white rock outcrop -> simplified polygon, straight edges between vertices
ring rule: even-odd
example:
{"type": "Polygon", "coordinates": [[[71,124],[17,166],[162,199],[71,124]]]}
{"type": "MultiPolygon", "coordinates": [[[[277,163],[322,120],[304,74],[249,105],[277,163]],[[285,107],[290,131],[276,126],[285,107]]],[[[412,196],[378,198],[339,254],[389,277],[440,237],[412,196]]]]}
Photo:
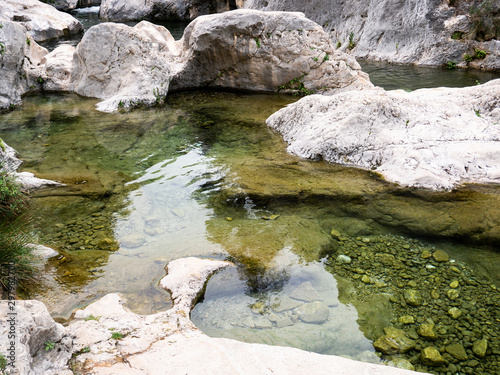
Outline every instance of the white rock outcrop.
{"type": "Polygon", "coordinates": [[[171,90],[189,88],[214,87],[260,91],[276,91],[290,89],[304,92],[309,91],[325,91],[331,89],[359,89],[372,87],[367,75],[361,71],[359,64],[350,56],[335,49],[328,36],[320,26],[306,18],[302,13],[280,12],[264,12],[248,10],[238,10],[216,15],[201,16],[189,24],[179,42],[182,46],[181,58],[184,66],[172,77],[171,90]]]}
{"type": "MultiPolygon", "coordinates": [[[[169,64],[172,49],[175,49],[175,42],[169,31],[165,28],[146,21],[142,21],[134,27],[113,23],[104,23],[93,27],[88,30],[74,52],[70,75],[70,83],[58,83],[63,86],[68,85],[71,90],[81,95],[98,98],[106,100],[98,104],[98,109],[102,111],[112,111],[118,108],[142,105],[150,106],[164,99],[168,90],[171,73],[171,68],[169,64]]],[[[70,49],[61,54],[63,73],[57,76],[67,77],[66,73],[68,66],[64,63],[70,55],[70,49]]],[[[54,59],[47,58],[48,66],[54,66],[59,59],[56,55],[54,59]]]]}
{"type": "Polygon", "coordinates": [[[36,178],[33,173],[27,172],[22,172],[18,173],[17,170],[23,162],[16,157],[17,152],[11,147],[6,144],[0,138],[0,169],[10,174],[19,184],[22,190],[33,190],[49,186],[62,186],[63,184],[51,180],[36,178]]]}
{"type": "Polygon", "coordinates": [[[445,88],[423,89],[408,93],[401,90],[385,91],[381,89],[346,92],[331,96],[308,96],[270,116],[266,123],[281,133],[288,144],[288,152],[302,157],[326,160],[330,162],[356,166],[380,173],[388,180],[403,185],[439,189],[449,189],[463,182],[500,183],[500,91],[500,80],[494,80],[483,85],[463,88],[445,88]]]}
{"type": "Polygon", "coordinates": [[[79,21],[69,14],[64,12],[59,11],[52,6],[37,0],[2,0],[0,11],[0,20],[8,20],[16,22],[24,26],[31,35],[34,40],[39,42],[42,41],[83,32],[83,26],[79,21]]]}
{"type": "Polygon", "coordinates": [[[256,91],[336,92],[344,90],[372,88],[373,86],[354,58],[334,49],[322,28],[299,13],[277,12],[262,12],[250,10],[239,10],[226,13],[199,17],[188,26],[181,40],[175,41],[167,29],[143,20],[134,27],[113,23],[103,23],[89,29],[75,50],[70,47],[59,47],[44,58],[46,73],[43,77],[45,89],[73,91],[81,95],[105,99],[97,105],[99,110],[108,111],[141,105],[152,105],[163,101],[168,91],[203,87],[237,89],[256,91]]]}
{"type": "Polygon", "coordinates": [[[71,357],[72,345],[72,339],[61,324],[55,322],[49,314],[45,305],[41,302],[32,300],[24,301],[19,300],[11,301],[2,300],[0,304],[0,314],[2,318],[0,326],[0,353],[4,354],[7,360],[7,370],[9,374],[30,375],[55,375],[72,374],[66,371],[68,362],[71,357]],[[52,344],[47,349],[47,343],[52,344]],[[9,364],[14,363],[14,367],[9,364]]]}
{"type": "Polygon", "coordinates": [[[214,0],[209,2],[201,0],[103,0],[101,6],[99,14],[100,18],[110,21],[139,20],[142,19],[168,20],[180,20],[189,21],[201,15],[224,12],[230,10],[230,0],[214,0]]]}
{"type": "MultiPolygon", "coordinates": [[[[467,35],[473,28],[473,21],[468,9],[475,7],[481,10],[481,1],[469,2],[454,2],[459,8],[448,4],[452,2],[437,0],[369,0],[365,1],[343,0],[244,0],[243,8],[270,11],[303,11],[307,17],[321,25],[330,33],[335,43],[340,42],[344,50],[348,48],[351,32],[354,45],[352,55],[368,59],[402,63],[412,63],[424,65],[441,65],[449,61],[455,61],[460,66],[467,66],[463,54],[473,54],[477,47],[488,52],[486,58],[473,62],[474,66],[486,69],[500,69],[500,53],[497,40],[479,42],[467,39],[467,35]]],[[[489,2],[489,8],[483,7],[483,12],[500,13],[500,2],[489,2]]]]}
{"type": "Polygon", "coordinates": [[[37,44],[23,26],[15,22],[0,20],[0,107],[0,111],[7,109],[12,106],[21,104],[21,96],[27,92],[32,88],[38,88],[39,84],[36,80],[44,73],[41,66],[42,58],[48,51],[37,44]]]}

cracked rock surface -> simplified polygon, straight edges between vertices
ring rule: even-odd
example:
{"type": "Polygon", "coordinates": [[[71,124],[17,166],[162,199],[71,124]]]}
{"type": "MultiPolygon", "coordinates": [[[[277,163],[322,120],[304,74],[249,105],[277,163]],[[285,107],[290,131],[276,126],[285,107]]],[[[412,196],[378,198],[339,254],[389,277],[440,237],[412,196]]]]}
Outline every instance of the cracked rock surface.
{"type": "Polygon", "coordinates": [[[494,80],[482,85],[472,87],[423,89],[408,93],[401,90],[387,91],[380,89],[360,91],[352,91],[331,96],[308,96],[271,115],[266,123],[281,133],[288,144],[288,152],[302,157],[315,159],[322,158],[331,162],[356,166],[380,173],[388,180],[403,185],[439,189],[450,189],[463,182],[500,183],[500,154],[498,148],[500,137],[500,80],[494,80]]]}

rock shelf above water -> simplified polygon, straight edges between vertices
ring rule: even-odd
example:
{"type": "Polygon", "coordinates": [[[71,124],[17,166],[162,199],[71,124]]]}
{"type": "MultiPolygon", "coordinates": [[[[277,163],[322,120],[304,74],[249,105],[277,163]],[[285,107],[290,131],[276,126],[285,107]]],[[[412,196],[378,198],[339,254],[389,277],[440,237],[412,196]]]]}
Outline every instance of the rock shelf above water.
{"type": "Polygon", "coordinates": [[[388,180],[402,185],[436,189],[450,189],[464,182],[489,183],[500,183],[500,155],[498,151],[500,136],[500,79],[475,87],[422,89],[413,92],[376,90],[352,91],[330,96],[308,96],[268,117],[267,124],[281,133],[288,144],[288,151],[298,156],[360,167],[380,173],[388,180]]]}

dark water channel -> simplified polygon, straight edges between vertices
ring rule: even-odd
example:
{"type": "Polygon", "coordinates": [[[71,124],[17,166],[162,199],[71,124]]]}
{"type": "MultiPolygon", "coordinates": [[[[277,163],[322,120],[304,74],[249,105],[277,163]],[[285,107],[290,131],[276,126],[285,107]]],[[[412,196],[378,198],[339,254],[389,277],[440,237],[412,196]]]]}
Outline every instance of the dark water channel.
{"type": "MultiPolygon", "coordinates": [[[[35,194],[40,242],[61,251],[61,256],[49,260],[29,297],[44,301],[55,318],[68,319],[73,309],[83,306],[110,292],[120,292],[128,301],[127,306],[137,313],[150,314],[170,307],[169,295],[157,287],[167,262],[180,257],[197,256],[231,260],[237,266],[220,272],[210,279],[204,298],[191,313],[193,322],[208,335],[293,347],[372,362],[389,361],[406,367],[410,362],[418,370],[444,374],[495,374],[500,366],[500,249],[500,186],[466,186],[451,192],[433,192],[399,188],[366,171],[304,160],[286,154],[286,146],[279,135],[264,126],[267,116],[298,98],[276,95],[254,95],[217,92],[188,92],[169,96],[165,107],[111,114],[94,111],[96,101],[69,94],[36,95],[24,98],[24,106],[0,116],[0,136],[20,153],[24,170],[67,184],[63,187],[42,190],[35,194]],[[379,356],[372,346],[388,326],[402,329],[416,344],[404,354],[379,356]],[[448,363],[435,367],[421,364],[420,349],[436,346],[448,363]],[[460,359],[447,348],[454,343],[463,347],[466,357],[460,359]],[[475,342],[488,341],[484,358],[473,350],[475,342]],[[427,336],[419,331],[421,324],[431,325],[436,337],[427,336]]],[[[470,85],[497,77],[486,73],[451,72],[445,76],[441,69],[407,67],[362,62],[375,83],[389,89],[409,89],[457,84],[470,85]]]]}

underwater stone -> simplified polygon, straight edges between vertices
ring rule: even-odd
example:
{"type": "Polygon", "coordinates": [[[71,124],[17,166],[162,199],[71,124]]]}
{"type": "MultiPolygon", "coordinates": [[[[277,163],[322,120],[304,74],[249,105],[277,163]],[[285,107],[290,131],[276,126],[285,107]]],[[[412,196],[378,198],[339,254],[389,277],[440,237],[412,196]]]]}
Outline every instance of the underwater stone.
{"type": "Polygon", "coordinates": [[[427,323],[423,323],[418,327],[417,332],[420,336],[430,340],[434,340],[438,338],[438,334],[435,330],[435,325],[433,324],[427,323]]]}
{"type": "Polygon", "coordinates": [[[414,371],[416,369],[415,368],[411,362],[406,359],[402,358],[394,358],[388,362],[388,365],[394,367],[402,369],[414,371]]]}
{"type": "Polygon", "coordinates": [[[486,352],[488,347],[488,343],[486,339],[482,339],[474,342],[473,345],[472,349],[474,353],[475,354],[479,357],[483,358],[486,356],[486,352]]]}
{"type": "Polygon", "coordinates": [[[448,310],[448,314],[454,319],[458,319],[462,314],[462,312],[459,308],[453,307],[448,310]]]}
{"type": "Polygon", "coordinates": [[[400,323],[407,324],[412,324],[416,321],[415,320],[413,316],[406,315],[408,316],[402,316],[398,319],[400,323]]]}
{"type": "Polygon", "coordinates": [[[438,250],[432,254],[432,258],[433,257],[435,261],[440,262],[446,262],[450,260],[449,255],[445,252],[441,250],[438,250]]]}
{"type": "Polygon", "coordinates": [[[311,323],[320,324],[324,322],[328,319],[329,314],[329,310],[327,305],[322,302],[317,301],[305,304],[297,308],[297,312],[300,320],[307,323],[311,323]]]}
{"type": "Polygon", "coordinates": [[[460,294],[457,289],[449,289],[446,293],[449,299],[451,300],[455,300],[459,298],[460,294]]]}
{"type": "Polygon", "coordinates": [[[296,300],[294,300],[286,296],[283,296],[280,300],[278,306],[273,307],[273,310],[278,313],[289,310],[291,310],[301,305],[302,303],[296,300]]]}
{"type": "Polygon", "coordinates": [[[310,282],[305,282],[301,284],[290,294],[290,298],[297,300],[308,302],[311,302],[321,300],[321,297],[314,287],[312,286],[310,282]]]}
{"type": "Polygon", "coordinates": [[[449,284],[450,288],[456,289],[457,287],[458,289],[459,284],[458,280],[454,280],[449,284]]]}
{"type": "Polygon", "coordinates": [[[418,306],[422,304],[423,299],[421,294],[418,290],[412,289],[408,289],[404,291],[404,298],[407,304],[408,304],[412,306],[418,306]]]}
{"type": "Polygon", "coordinates": [[[467,360],[469,358],[468,357],[465,350],[463,346],[457,343],[454,343],[449,345],[445,347],[446,352],[453,356],[455,358],[461,361],[467,360]]]}
{"type": "Polygon", "coordinates": [[[336,229],[332,229],[330,233],[333,238],[337,240],[341,237],[341,233],[337,230],[336,229]]]}
{"type": "Polygon", "coordinates": [[[445,360],[441,355],[438,349],[437,349],[433,347],[426,347],[428,348],[424,348],[421,352],[421,363],[427,366],[441,366],[447,363],[446,362],[445,360]]]}
{"type": "Polygon", "coordinates": [[[341,254],[337,256],[336,261],[340,263],[346,264],[350,264],[352,261],[352,260],[349,256],[341,254]]]}

